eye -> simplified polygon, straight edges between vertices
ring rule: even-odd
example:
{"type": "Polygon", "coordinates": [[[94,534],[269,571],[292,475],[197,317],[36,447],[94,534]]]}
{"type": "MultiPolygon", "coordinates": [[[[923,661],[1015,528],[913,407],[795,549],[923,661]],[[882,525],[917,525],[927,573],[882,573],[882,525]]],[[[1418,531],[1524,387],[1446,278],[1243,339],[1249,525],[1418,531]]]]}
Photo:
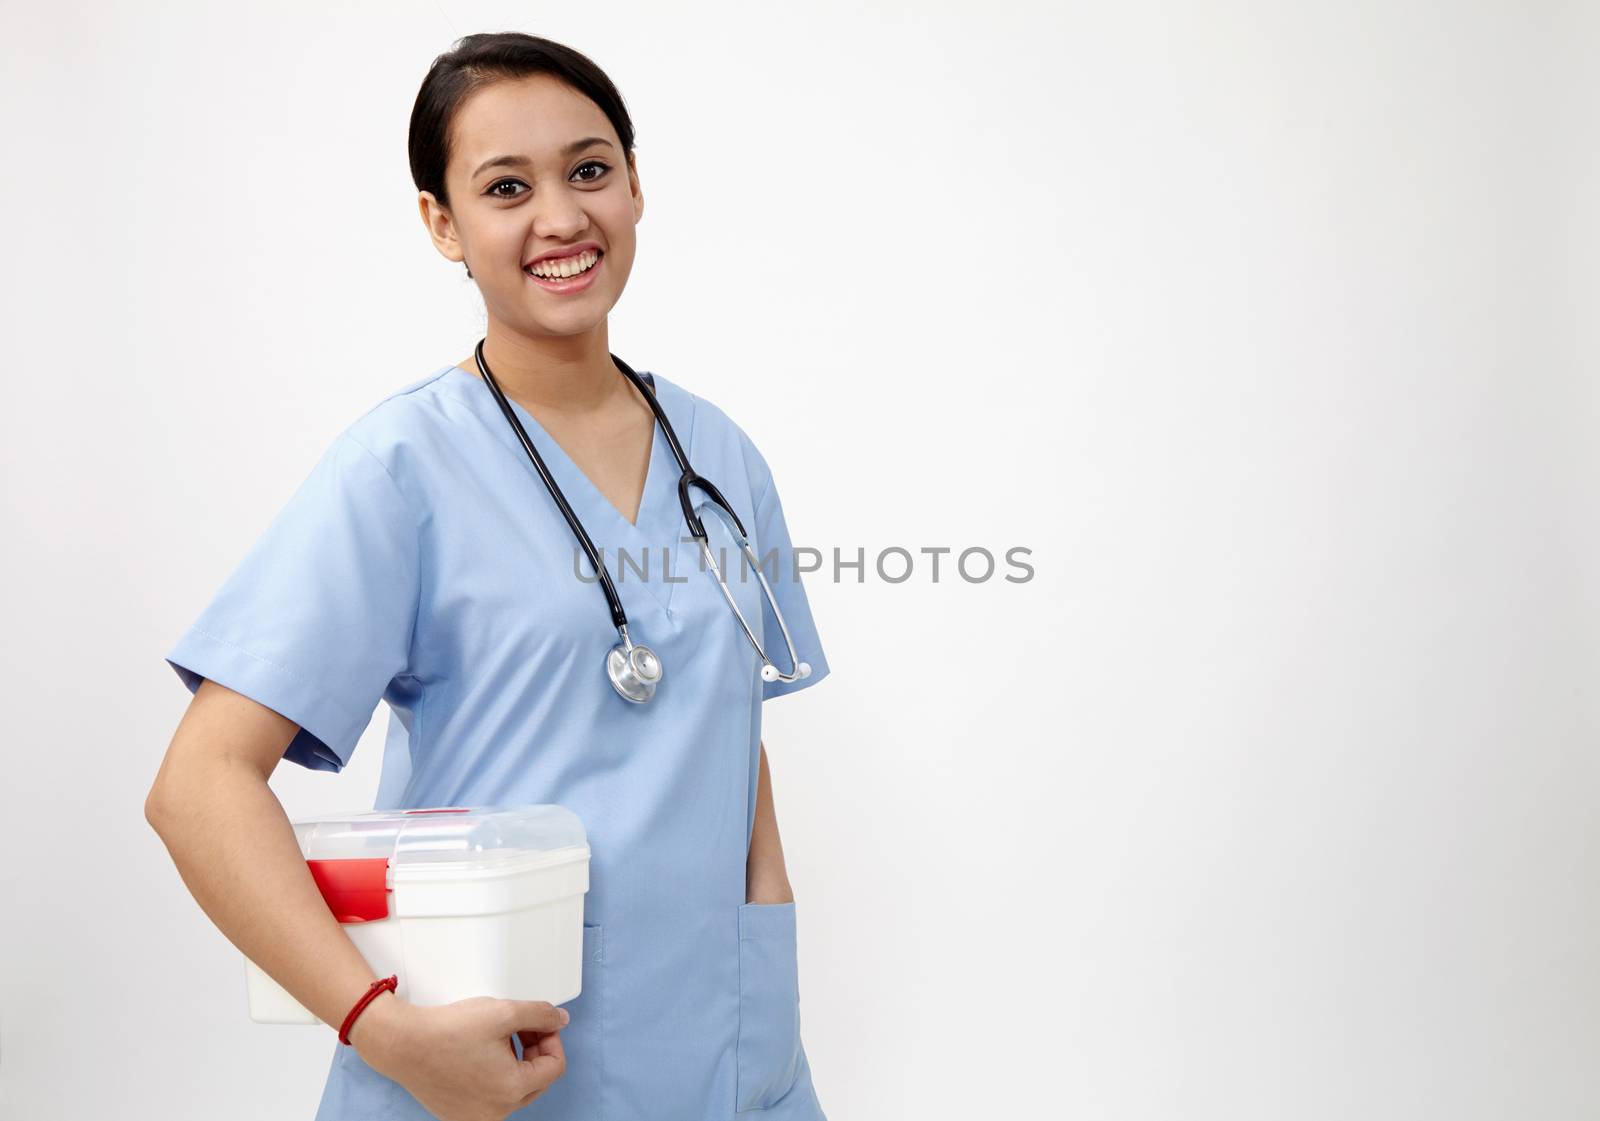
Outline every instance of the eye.
{"type": "MultiPolygon", "coordinates": [[[[494,182],[486,188],[485,194],[498,199],[512,199],[520,197],[523,191],[504,191],[503,187],[521,187],[525,190],[531,189],[519,179],[507,177],[494,182]]],[[[599,160],[588,160],[573,173],[576,175],[590,167],[599,169],[596,175],[578,180],[584,183],[594,183],[603,178],[610,170],[609,165],[599,160]]]]}
{"type": "Polygon", "coordinates": [[[508,199],[520,197],[520,193],[505,193],[500,191],[500,187],[515,185],[527,189],[527,185],[514,178],[505,178],[495,182],[486,189],[485,193],[497,198],[508,199]]]}

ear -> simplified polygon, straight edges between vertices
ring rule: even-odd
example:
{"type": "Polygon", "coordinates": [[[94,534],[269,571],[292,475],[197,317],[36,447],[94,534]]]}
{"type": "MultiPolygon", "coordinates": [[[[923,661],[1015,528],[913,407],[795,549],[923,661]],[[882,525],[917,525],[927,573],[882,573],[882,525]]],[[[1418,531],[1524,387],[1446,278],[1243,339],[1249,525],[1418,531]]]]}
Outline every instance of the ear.
{"type": "Polygon", "coordinates": [[[421,191],[418,197],[419,212],[437,250],[448,260],[458,263],[464,261],[464,252],[459,241],[455,225],[448,209],[430,191],[421,191]]]}
{"type": "Polygon", "coordinates": [[[633,197],[635,213],[635,222],[638,223],[644,211],[644,200],[637,170],[637,161],[636,152],[629,152],[628,157],[630,191],[633,197]]]}

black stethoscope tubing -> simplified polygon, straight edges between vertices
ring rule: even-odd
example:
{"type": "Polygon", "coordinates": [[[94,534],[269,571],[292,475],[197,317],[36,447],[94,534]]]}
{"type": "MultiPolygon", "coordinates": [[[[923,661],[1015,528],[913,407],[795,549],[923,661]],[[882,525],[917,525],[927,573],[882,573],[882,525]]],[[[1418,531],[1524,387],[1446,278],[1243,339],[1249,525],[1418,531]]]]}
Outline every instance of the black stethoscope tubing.
{"type": "MultiPolygon", "coordinates": [[[[570,506],[491,372],[483,354],[484,339],[480,339],[475,348],[476,361],[501,410],[512,427],[598,575],[615,625],[619,631],[626,633],[627,619],[618,594],[593,542],[570,506]]],[[[706,532],[689,496],[689,487],[698,486],[731,517],[741,536],[746,537],[746,532],[737,514],[713,484],[693,470],[665,413],[652,390],[628,364],[614,354],[609,354],[611,360],[644,396],[666,438],[681,472],[677,486],[683,514],[692,534],[704,546],[707,542],[706,532]]]]}

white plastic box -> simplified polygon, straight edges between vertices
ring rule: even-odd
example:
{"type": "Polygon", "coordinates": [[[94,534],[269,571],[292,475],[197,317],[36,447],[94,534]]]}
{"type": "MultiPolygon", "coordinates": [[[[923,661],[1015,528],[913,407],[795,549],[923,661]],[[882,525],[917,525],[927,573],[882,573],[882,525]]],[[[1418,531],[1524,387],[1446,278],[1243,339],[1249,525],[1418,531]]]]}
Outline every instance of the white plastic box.
{"type": "MultiPolygon", "coordinates": [[[[398,976],[397,996],[414,1004],[438,1005],[478,995],[561,1004],[581,993],[584,895],[588,888],[589,848],[580,818],[560,805],[516,807],[456,807],[368,812],[293,823],[296,838],[326,902],[377,977],[398,976]]],[[[256,1022],[317,1024],[321,1022],[253,962],[245,958],[250,1016],[256,1022]]]]}

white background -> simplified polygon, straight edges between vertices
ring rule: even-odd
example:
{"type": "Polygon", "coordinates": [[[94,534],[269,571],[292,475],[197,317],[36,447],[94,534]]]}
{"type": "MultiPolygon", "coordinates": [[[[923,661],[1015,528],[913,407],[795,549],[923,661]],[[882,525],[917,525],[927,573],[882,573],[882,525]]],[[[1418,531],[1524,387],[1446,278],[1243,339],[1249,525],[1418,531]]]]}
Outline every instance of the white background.
{"type": "MultiPolygon", "coordinates": [[[[724,407],[773,463],[796,542],[821,548],[1030,547],[1033,581],[883,580],[808,585],[833,677],[766,712],[779,821],[799,905],[803,1034],[831,1121],[1037,1116],[1122,1119],[1569,1118],[1600,1116],[1600,904],[1597,900],[1600,404],[1596,388],[1597,19],[1593,6],[1527,3],[437,4],[14,4],[4,5],[3,501],[4,859],[0,864],[0,1113],[7,1121],[310,1118],[335,1044],[331,1029],[258,1026],[247,1020],[242,959],[195,905],[142,814],[142,800],[189,696],[162,658],[341,428],[390,391],[467,355],[483,324],[475,288],[426,241],[404,157],[407,116],[427,63],[461,33],[516,28],[575,45],[612,74],[634,114],[646,210],[632,283],[611,316],[611,349],[724,407]]],[[[371,805],[387,714],[381,707],[350,769],[338,777],[283,766],[272,782],[292,816],[371,805]]]]}

